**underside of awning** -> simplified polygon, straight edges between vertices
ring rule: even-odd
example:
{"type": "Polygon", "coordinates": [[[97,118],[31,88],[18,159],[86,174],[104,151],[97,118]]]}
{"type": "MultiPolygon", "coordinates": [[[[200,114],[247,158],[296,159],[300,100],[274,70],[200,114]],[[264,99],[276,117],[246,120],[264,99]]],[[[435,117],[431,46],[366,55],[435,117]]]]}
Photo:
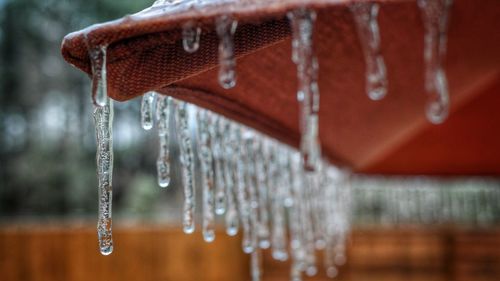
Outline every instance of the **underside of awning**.
{"type": "Polygon", "coordinates": [[[179,9],[167,14],[158,6],[119,20],[94,26],[67,36],[62,44],[62,52],[66,60],[87,73],[91,73],[88,46],[107,45],[108,95],[115,100],[126,101],[152,90],[204,107],[254,128],[291,145],[298,146],[299,140],[298,107],[296,100],[297,79],[295,66],[291,60],[291,44],[289,23],[286,17],[288,11],[304,6],[315,8],[318,15],[315,27],[314,44],[319,63],[319,87],[322,94],[319,121],[321,146],[325,156],[334,163],[348,166],[358,173],[460,175],[500,175],[500,54],[500,3],[496,0],[455,0],[450,12],[451,16],[448,31],[448,53],[445,63],[451,98],[450,116],[444,124],[434,126],[425,119],[424,62],[423,58],[424,32],[420,12],[415,2],[404,0],[380,1],[379,22],[382,52],[386,63],[389,83],[387,96],[382,101],[372,101],[365,95],[365,66],[362,51],[348,4],[353,1],[298,0],[276,1],[247,0],[223,2],[200,10],[179,9]],[[227,91],[217,84],[217,51],[218,39],[214,29],[215,18],[229,13],[239,24],[234,40],[237,59],[237,85],[227,91]],[[198,52],[191,54],[184,51],[182,45],[182,25],[191,20],[202,26],[202,36],[198,52]]]}

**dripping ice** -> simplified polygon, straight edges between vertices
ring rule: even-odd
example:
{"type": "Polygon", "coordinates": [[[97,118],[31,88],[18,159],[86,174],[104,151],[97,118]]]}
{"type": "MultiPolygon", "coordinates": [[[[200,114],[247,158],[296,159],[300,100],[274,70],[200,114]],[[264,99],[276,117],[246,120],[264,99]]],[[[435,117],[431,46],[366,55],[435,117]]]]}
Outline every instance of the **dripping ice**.
{"type": "Polygon", "coordinates": [[[447,36],[448,16],[449,10],[452,4],[453,0],[416,0],[420,8],[425,31],[424,42],[425,78],[425,89],[428,95],[428,101],[426,109],[426,115],[429,121],[435,124],[439,124],[444,122],[448,115],[450,102],[446,75],[443,64],[446,54],[447,36]]]}
{"type": "Polygon", "coordinates": [[[238,24],[236,20],[233,19],[229,16],[225,15],[220,17],[216,20],[216,31],[218,35],[219,39],[219,45],[218,49],[219,55],[219,83],[224,89],[228,89],[233,88],[236,84],[236,64],[234,50],[234,36],[238,24]]]}
{"type": "Polygon", "coordinates": [[[387,94],[387,79],[385,62],[381,53],[380,44],[380,36],[377,18],[380,4],[368,2],[360,2],[351,4],[350,8],[356,24],[358,35],[365,58],[366,70],[366,91],[369,97],[373,100],[380,100],[387,94]]]}
{"type": "Polygon", "coordinates": [[[288,13],[288,17],[291,21],[292,33],[292,59],[297,66],[297,71],[298,85],[297,96],[300,106],[300,112],[299,123],[302,136],[301,137],[300,150],[302,154],[304,169],[313,171],[316,169],[321,157],[321,154],[318,137],[318,117],[320,101],[319,89],[317,81],[318,67],[318,63],[313,50],[313,32],[316,15],[314,11],[303,9],[299,9],[288,13]]]}
{"type": "Polygon", "coordinates": [[[141,124],[143,129],[145,130],[149,130],[153,128],[154,116],[154,109],[156,98],[156,93],[154,92],[149,92],[145,94],[144,93],[141,103],[141,124]]]}
{"type": "Polygon", "coordinates": [[[212,169],[213,163],[212,148],[211,150],[212,137],[210,133],[210,130],[213,125],[211,115],[207,113],[207,111],[201,109],[197,111],[198,139],[198,154],[200,159],[203,196],[203,217],[202,228],[203,236],[206,242],[212,242],[215,238],[215,202],[214,179],[214,174],[212,169]]]}
{"type": "Polygon", "coordinates": [[[172,110],[172,99],[169,97],[161,95],[158,95],[156,107],[156,119],[158,130],[158,137],[159,149],[157,161],[157,171],[158,185],[163,188],[167,187],[170,183],[171,179],[170,172],[170,152],[169,148],[170,142],[170,132],[169,128],[170,122],[170,113],[172,110]]]}
{"type": "Polygon", "coordinates": [[[195,213],[195,172],[194,153],[189,128],[189,118],[188,103],[181,101],[176,101],[175,106],[175,116],[176,128],[180,150],[180,161],[182,173],[182,182],[184,190],[183,231],[189,234],[194,232],[195,228],[195,223],[194,219],[195,213]]]}
{"type": "Polygon", "coordinates": [[[195,22],[187,22],[183,27],[182,35],[183,37],[183,47],[185,51],[189,53],[193,53],[197,51],[199,48],[200,44],[201,28],[194,23],[195,22]]]}
{"type": "Polygon", "coordinates": [[[113,163],[113,134],[112,130],[113,118],[113,102],[108,98],[103,106],[95,106],[94,113],[94,121],[95,125],[97,149],[96,156],[97,167],[98,187],[99,198],[98,211],[98,223],[97,227],[100,251],[103,255],[107,255],[111,254],[113,250],[112,229],[112,185],[113,163]]]}
{"type": "Polygon", "coordinates": [[[106,63],[107,51],[107,46],[103,45],[99,45],[94,47],[91,47],[87,37],[89,35],[85,35],[91,64],[92,70],[92,83],[91,88],[92,92],[91,95],[94,105],[99,106],[106,106],[107,100],[108,99],[107,92],[107,67],[106,63]]]}

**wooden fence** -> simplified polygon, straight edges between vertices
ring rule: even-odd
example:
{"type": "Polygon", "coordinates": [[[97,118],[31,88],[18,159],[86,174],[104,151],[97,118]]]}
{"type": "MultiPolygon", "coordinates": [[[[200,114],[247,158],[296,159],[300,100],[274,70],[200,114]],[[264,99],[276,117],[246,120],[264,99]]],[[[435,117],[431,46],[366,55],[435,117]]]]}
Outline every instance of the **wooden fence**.
{"type": "MultiPolygon", "coordinates": [[[[94,227],[41,227],[5,227],[0,229],[0,281],[34,280],[39,281],[105,281],[151,280],[170,281],[227,281],[250,280],[248,267],[249,259],[240,249],[240,238],[231,238],[220,232],[213,244],[204,243],[199,232],[192,235],[185,235],[177,228],[138,226],[114,229],[115,251],[111,256],[101,256],[98,252],[94,227]]],[[[500,230],[488,231],[402,229],[398,230],[384,229],[354,230],[348,249],[348,263],[341,268],[337,280],[368,281],[390,281],[394,280],[415,281],[496,281],[500,280],[500,230]]],[[[268,253],[264,257],[264,281],[288,280],[290,264],[273,261],[268,253]]],[[[320,275],[305,280],[328,280],[320,268],[320,275]]]]}

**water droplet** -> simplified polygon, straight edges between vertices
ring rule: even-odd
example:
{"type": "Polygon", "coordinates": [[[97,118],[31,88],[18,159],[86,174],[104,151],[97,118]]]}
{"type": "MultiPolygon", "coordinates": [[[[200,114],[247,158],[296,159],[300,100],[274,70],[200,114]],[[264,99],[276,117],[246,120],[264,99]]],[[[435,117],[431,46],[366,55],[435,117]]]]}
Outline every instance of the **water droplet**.
{"type": "Polygon", "coordinates": [[[424,45],[425,75],[425,89],[428,95],[428,101],[426,109],[426,116],[431,123],[438,124],[442,123],[448,116],[450,103],[446,75],[442,65],[446,55],[447,30],[449,9],[452,4],[453,0],[417,0],[418,6],[420,7],[425,30],[424,45]]]}
{"type": "Polygon", "coordinates": [[[377,3],[365,2],[361,2],[357,3],[353,3],[350,7],[354,17],[360,41],[365,58],[366,68],[366,90],[369,97],[373,100],[379,100],[386,96],[387,90],[387,79],[385,63],[380,48],[380,36],[377,18],[378,16],[379,6],[377,3]]]}
{"type": "Polygon", "coordinates": [[[156,116],[158,127],[159,146],[159,150],[157,162],[157,172],[158,182],[159,186],[165,188],[170,184],[170,152],[169,147],[170,143],[169,126],[169,118],[172,105],[172,100],[170,97],[159,95],[158,97],[156,109],[156,116]]]}
{"type": "Polygon", "coordinates": [[[219,45],[219,83],[224,89],[228,89],[233,88],[236,84],[236,70],[235,68],[236,64],[234,50],[234,35],[236,31],[237,25],[237,21],[231,18],[230,16],[225,15],[218,18],[216,24],[216,30],[220,40],[219,45]]]}
{"type": "Polygon", "coordinates": [[[103,106],[95,106],[94,113],[94,119],[96,135],[97,149],[96,157],[98,182],[99,200],[98,223],[97,228],[100,251],[104,255],[109,255],[113,251],[112,228],[112,185],[113,163],[113,132],[112,128],[113,120],[113,104],[112,100],[108,99],[103,106]]]}
{"type": "Polygon", "coordinates": [[[145,94],[144,94],[142,98],[141,105],[141,124],[143,129],[145,130],[149,130],[153,128],[153,122],[154,118],[153,114],[156,100],[156,93],[154,92],[149,92],[145,94]]]}
{"type": "Polygon", "coordinates": [[[193,233],[195,229],[195,223],[194,219],[195,211],[195,191],[194,156],[189,128],[188,104],[182,101],[176,101],[175,111],[176,109],[176,126],[180,149],[180,159],[184,191],[183,227],[184,232],[188,234],[193,233]]]}
{"type": "Polygon", "coordinates": [[[185,51],[189,53],[193,53],[197,51],[199,49],[200,43],[201,28],[197,26],[194,22],[187,22],[183,27],[182,36],[183,34],[183,47],[185,51]]]}

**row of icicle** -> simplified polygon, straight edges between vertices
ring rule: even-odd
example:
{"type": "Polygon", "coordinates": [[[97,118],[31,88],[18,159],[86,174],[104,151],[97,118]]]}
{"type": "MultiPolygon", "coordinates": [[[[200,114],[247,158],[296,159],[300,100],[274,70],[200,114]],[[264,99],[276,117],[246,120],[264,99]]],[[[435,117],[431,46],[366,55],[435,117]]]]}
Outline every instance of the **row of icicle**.
{"type": "Polygon", "coordinates": [[[231,236],[236,235],[241,227],[242,235],[242,248],[245,253],[252,255],[251,261],[253,280],[259,280],[261,273],[260,250],[270,248],[275,259],[284,261],[291,257],[294,265],[292,272],[297,280],[304,271],[311,275],[316,272],[315,249],[325,249],[325,261],[331,276],[336,270],[336,262],[345,260],[345,241],[349,226],[348,212],[350,201],[350,189],[346,187],[347,175],[343,172],[323,161],[319,162],[316,172],[305,171],[302,167],[300,154],[291,148],[253,130],[209,111],[163,95],[151,92],[144,95],[141,106],[141,121],[143,129],[150,130],[153,126],[153,119],[157,123],[160,148],[157,164],[158,171],[158,184],[162,187],[167,187],[170,180],[168,143],[164,141],[169,138],[169,116],[174,118],[176,136],[180,147],[180,159],[185,197],[183,215],[184,233],[194,232],[195,196],[195,164],[193,151],[197,152],[200,164],[202,195],[202,233],[205,241],[212,242],[215,238],[215,215],[224,216],[226,224],[226,233],[231,236]],[[196,140],[190,139],[189,113],[195,113],[197,134],[196,140]]]}
{"type": "MultiPolygon", "coordinates": [[[[243,250],[250,254],[253,280],[260,280],[260,249],[272,248],[273,257],[279,260],[292,259],[291,280],[300,280],[303,272],[309,275],[316,274],[315,249],[325,249],[325,260],[328,275],[336,276],[336,264],[343,263],[346,237],[349,227],[349,188],[344,188],[346,175],[322,160],[318,136],[318,125],[320,98],[318,82],[318,65],[313,46],[314,23],[317,13],[308,9],[298,9],[288,13],[292,31],[292,59],[297,67],[298,86],[297,97],[300,107],[299,123],[302,134],[299,154],[282,144],[241,125],[202,109],[197,109],[198,140],[193,142],[189,133],[188,104],[151,92],[144,95],[141,107],[142,126],[147,130],[153,128],[154,120],[158,129],[159,151],[157,162],[158,183],[162,188],[170,184],[169,126],[168,117],[174,115],[179,146],[184,194],[183,230],[191,234],[195,228],[195,156],[193,147],[195,142],[201,165],[203,196],[203,215],[202,228],[204,239],[208,242],[215,240],[215,215],[225,215],[227,234],[234,235],[242,228],[243,250]],[[286,225],[286,213],[289,217],[287,232],[286,225]]],[[[92,95],[95,106],[94,116],[97,140],[97,165],[99,192],[99,209],[98,232],[101,254],[110,254],[113,249],[111,230],[112,174],[113,162],[112,139],[113,104],[107,95],[106,66],[106,46],[92,46],[88,44],[93,73],[92,84],[92,95]]],[[[442,123],[448,114],[449,101],[446,78],[442,65],[446,49],[446,36],[447,16],[451,0],[416,0],[422,12],[425,29],[425,88],[429,95],[429,103],[426,111],[428,119],[434,123],[442,123]]],[[[366,92],[371,99],[378,100],[386,96],[388,83],[385,64],[380,49],[380,37],[377,19],[379,4],[368,2],[350,4],[366,62],[366,92]]],[[[228,15],[217,18],[215,30],[219,37],[219,84],[227,90],[236,85],[235,55],[233,38],[237,28],[237,21],[228,15]]],[[[200,46],[201,29],[195,22],[187,22],[183,27],[183,46],[187,53],[196,52],[200,46]]]]}

